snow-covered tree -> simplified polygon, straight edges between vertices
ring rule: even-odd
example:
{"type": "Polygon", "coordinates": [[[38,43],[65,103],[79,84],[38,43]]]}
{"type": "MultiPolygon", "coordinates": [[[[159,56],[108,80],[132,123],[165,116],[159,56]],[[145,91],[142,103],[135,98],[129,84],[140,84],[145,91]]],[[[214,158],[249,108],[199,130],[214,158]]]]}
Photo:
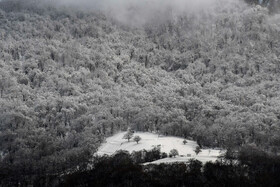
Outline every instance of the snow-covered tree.
{"type": "Polygon", "coordinates": [[[133,137],[133,133],[130,131],[128,131],[128,132],[124,134],[123,139],[127,139],[129,143],[129,140],[133,137]]]}
{"type": "Polygon", "coordinates": [[[138,145],[139,141],[141,141],[141,137],[140,136],[136,136],[132,139],[136,142],[137,142],[138,145]]]}
{"type": "Polygon", "coordinates": [[[175,157],[179,155],[179,153],[177,149],[172,149],[171,151],[170,149],[169,156],[171,157],[175,157]]]}

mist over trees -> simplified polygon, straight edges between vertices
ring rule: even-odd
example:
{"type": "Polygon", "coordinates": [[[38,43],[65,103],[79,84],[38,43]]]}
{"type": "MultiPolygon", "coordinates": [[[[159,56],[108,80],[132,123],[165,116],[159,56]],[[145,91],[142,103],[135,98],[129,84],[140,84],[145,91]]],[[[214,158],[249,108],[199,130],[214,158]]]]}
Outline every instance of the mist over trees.
{"type": "Polygon", "coordinates": [[[147,22],[145,17],[132,25],[125,18],[121,19],[100,11],[86,11],[60,6],[37,4],[31,0],[23,1],[6,1],[0,1],[0,161],[0,174],[2,178],[16,176],[20,179],[22,174],[33,176],[37,174],[56,174],[87,167],[88,162],[104,138],[120,130],[125,130],[129,127],[141,131],[155,131],[165,135],[175,135],[196,140],[200,146],[221,147],[235,149],[249,145],[272,154],[278,154],[280,143],[280,88],[279,84],[280,62],[280,16],[276,14],[271,15],[268,8],[260,6],[250,6],[242,1],[224,0],[217,4],[211,4],[211,9],[204,8],[199,11],[183,11],[179,13],[172,11],[155,11],[153,16],[147,22]]]}

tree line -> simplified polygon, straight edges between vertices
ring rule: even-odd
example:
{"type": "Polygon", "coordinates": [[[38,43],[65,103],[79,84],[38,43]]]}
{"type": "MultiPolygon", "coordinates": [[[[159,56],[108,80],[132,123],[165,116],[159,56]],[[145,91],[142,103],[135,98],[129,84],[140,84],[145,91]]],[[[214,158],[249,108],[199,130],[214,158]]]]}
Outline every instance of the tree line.
{"type": "MultiPolygon", "coordinates": [[[[249,146],[240,151],[237,155],[229,152],[218,161],[214,162],[208,162],[204,164],[197,160],[192,159],[185,162],[156,164],[142,165],[137,158],[134,153],[130,154],[126,151],[121,150],[111,156],[96,157],[91,165],[91,169],[81,169],[74,172],[61,175],[40,175],[20,181],[15,181],[14,178],[2,180],[0,185],[18,186],[19,184],[23,186],[31,185],[38,186],[65,186],[69,187],[74,186],[152,186],[150,187],[158,186],[237,186],[279,186],[280,182],[279,178],[280,164],[279,156],[273,156],[249,146]]],[[[152,154],[150,159],[158,159],[158,154],[152,154]]]]}

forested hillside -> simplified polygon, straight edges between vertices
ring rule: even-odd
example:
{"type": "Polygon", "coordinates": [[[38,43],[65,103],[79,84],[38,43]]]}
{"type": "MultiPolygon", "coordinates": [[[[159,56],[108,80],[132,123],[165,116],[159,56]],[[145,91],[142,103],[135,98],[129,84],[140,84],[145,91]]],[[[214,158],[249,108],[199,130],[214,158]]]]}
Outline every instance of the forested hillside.
{"type": "Polygon", "coordinates": [[[58,173],[86,165],[105,137],[129,127],[141,131],[157,131],[163,134],[192,138],[203,146],[237,149],[245,145],[250,145],[274,154],[279,153],[280,143],[280,18],[279,14],[271,14],[267,8],[259,6],[251,6],[242,1],[224,0],[208,9],[204,8],[198,11],[186,11],[177,15],[170,9],[157,13],[139,25],[124,22],[100,11],[87,11],[52,5],[45,6],[14,1],[0,1],[0,145],[0,175],[4,176],[17,173],[28,175],[36,173],[58,173]]]}

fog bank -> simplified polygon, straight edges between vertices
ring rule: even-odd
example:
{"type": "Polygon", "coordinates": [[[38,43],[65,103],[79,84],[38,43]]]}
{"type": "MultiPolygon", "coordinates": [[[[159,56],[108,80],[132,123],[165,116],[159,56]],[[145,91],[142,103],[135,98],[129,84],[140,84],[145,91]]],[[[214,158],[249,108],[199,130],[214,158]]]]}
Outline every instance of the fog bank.
{"type": "Polygon", "coordinates": [[[166,17],[175,16],[179,15],[186,12],[191,13],[211,12],[223,9],[229,9],[234,6],[238,5],[241,6],[245,6],[245,2],[238,0],[179,0],[120,0],[78,0],[80,1],[72,0],[60,0],[51,2],[59,6],[67,6],[85,9],[86,10],[98,10],[102,11],[116,19],[121,22],[136,25],[141,25],[146,23],[152,19],[156,17],[163,19],[166,17]]]}

